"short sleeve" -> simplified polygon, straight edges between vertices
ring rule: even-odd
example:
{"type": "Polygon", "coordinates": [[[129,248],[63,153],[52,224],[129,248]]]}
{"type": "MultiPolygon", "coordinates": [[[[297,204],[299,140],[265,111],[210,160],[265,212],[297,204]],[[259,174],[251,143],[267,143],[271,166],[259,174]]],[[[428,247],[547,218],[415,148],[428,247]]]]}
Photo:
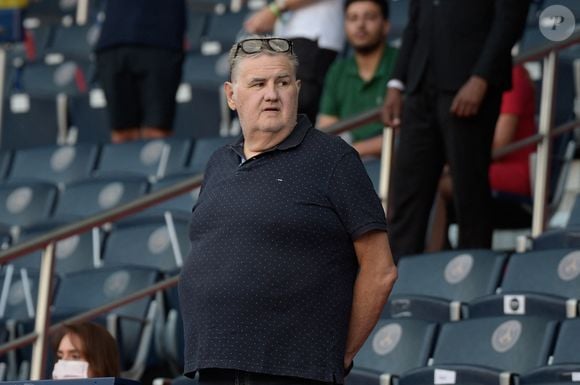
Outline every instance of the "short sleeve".
{"type": "Polygon", "coordinates": [[[337,98],[338,93],[336,87],[338,83],[337,81],[339,74],[340,67],[338,63],[334,63],[331,67],[326,75],[324,84],[323,91],[321,98],[320,103],[319,113],[324,115],[333,116],[340,116],[339,106],[337,98]]]}
{"type": "Polygon", "coordinates": [[[328,196],[339,217],[352,239],[356,239],[368,232],[374,230],[387,231],[387,225],[384,212],[380,201],[374,189],[371,181],[357,153],[353,150],[345,154],[338,162],[329,181],[328,190],[328,196]]]}

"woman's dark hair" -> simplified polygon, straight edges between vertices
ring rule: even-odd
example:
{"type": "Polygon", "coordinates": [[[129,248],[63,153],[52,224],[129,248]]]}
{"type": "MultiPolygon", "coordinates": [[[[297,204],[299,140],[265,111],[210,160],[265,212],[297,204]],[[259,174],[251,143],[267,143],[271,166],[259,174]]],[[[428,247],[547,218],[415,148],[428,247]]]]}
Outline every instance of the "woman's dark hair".
{"type": "Polygon", "coordinates": [[[93,377],[119,377],[121,372],[120,367],[120,358],[116,341],[108,331],[103,327],[97,324],[88,322],[67,324],[61,328],[54,338],[54,351],[56,355],[60,343],[64,336],[68,334],[78,337],[82,346],[75,346],[86,357],[91,373],[93,377]]]}

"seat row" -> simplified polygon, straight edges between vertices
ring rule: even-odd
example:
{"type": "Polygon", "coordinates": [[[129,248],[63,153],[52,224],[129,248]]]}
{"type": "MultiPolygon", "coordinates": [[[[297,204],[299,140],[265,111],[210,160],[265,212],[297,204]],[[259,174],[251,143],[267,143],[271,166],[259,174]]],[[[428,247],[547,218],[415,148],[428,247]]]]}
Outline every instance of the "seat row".
{"type": "Polygon", "coordinates": [[[580,351],[576,348],[580,337],[580,319],[566,320],[559,322],[549,318],[520,315],[477,318],[455,322],[437,323],[415,319],[381,319],[356,357],[354,367],[346,383],[350,385],[379,385],[476,384],[480,385],[515,384],[555,384],[574,383],[580,370],[580,351]]]}

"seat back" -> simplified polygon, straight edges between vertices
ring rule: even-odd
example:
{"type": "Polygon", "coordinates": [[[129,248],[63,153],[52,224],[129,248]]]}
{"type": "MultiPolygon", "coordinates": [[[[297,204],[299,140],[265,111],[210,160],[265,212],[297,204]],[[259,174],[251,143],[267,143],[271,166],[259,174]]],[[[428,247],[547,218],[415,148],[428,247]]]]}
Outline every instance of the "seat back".
{"type": "Polygon", "coordinates": [[[94,178],[69,184],[61,194],[54,216],[57,218],[65,218],[68,216],[89,216],[131,201],[145,194],[148,188],[148,183],[146,178],[140,177],[122,177],[110,177],[94,178]]]}
{"type": "Polygon", "coordinates": [[[520,317],[489,317],[459,321],[442,325],[433,355],[433,365],[477,365],[517,373],[524,373],[533,368],[547,364],[556,328],[556,322],[543,318],[527,316],[520,317]]]}
{"type": "Polygon", "coordinates": [[[554,349],[552,364],[574,364],[578,365],[580,362],[580,352],[578,348],[578,343],[580,340],[580,319],[570,319],[562,321],[554,349]]]}
{"type": "Polygon", "coordinates": [[[188,170],[195,174],[204,172],[207,163],[214,152],[220,148],[235,141],[232,137],[213,137],[211,138],[201,138],[195,141],[191,160],[188,167],[188,170]]]}
{"type": "Polygon", "coordinates": [[[54,183],[67,183],[89,177],[95,166],[98,153],[97,146],[85,144],[86,145],[66,146],[52,146],[18,150],[14,152],[12,165],[8,178],[11,179],[34,179],[46,181],[54,183]]]}
{"type": "Polygon", "coordinates": [[[437,324],[417,319],[380,319],[356,357],[355,368],[366,369],[396,375],[400,374],[411,369],[427,365],[435,340],[437,324]]]}
{"type": "Polygon", "coordinates": [[[178,270],[182,266],[184,257],[188,254],[189,249],[188,228],[188,220],[169,216],[159,215],[151,218],[140,218],[123,222],[113,228],[107,238],[104,250],[104,264],[109,265],[125,265],[150,267],[168,273],[178,270]]]}
{"type": "Polygon", "coordinates": [[[191,146],[189,141],[181,139],[158,139],[160,140],[135,141],[119,144],[108,144],[103,147],[97,169],[98,175],[103,175],[117,173],[130,173],[153,178],[158,177],[162,177],[169,173],[182,170],[187,160],[191,146]]]}
{"type": "Polygon", "coordinates": [[[7,226],[24,226],[47,220],[51,215],[57,196],[58,191],[56,186],[52,184],[44,182],[12,182],[10,183],[0,184],[0,222],[7,226]]]}

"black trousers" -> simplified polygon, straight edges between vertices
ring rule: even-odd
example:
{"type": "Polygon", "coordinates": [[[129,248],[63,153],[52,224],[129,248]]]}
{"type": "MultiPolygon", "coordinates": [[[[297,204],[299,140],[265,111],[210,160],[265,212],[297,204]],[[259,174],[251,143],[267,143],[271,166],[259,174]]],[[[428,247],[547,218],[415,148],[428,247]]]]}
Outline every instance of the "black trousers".
{"type": "Polygon", "coordinates": [[[316,122],[316,118],[318,111],[326,73],[336,57],[338,52],[328,49],[320,48],[316,41],[303,38],[292,39],[295,54],[298,58],[299,64],[297,78],[301,80],[301,87],[299,95],[298,108],[298,112],[307,115],[313,124],[316,122]]]}
{"type": "Polygon", "coordinates": [[[332,384],[319,381],[293,377],[271,375],[267,374],[253,373],[238,370],[226,369],[203,369],[199,371],[199,385],[328,385],[332,384]]]}
{"type": "Polygon", "coordinates": [[[443,166],[449,164],[453,184],[454,202],[459,230],[458,248],[489,248],[491,244],[492,227],[491,216],[491,200],[488,173],[494,129],[498,117],[502,93],[490,87],[476,116],[468,118],[458,118],[449,112],[455,93],[437,90],[424,84],[418,92],[407,96],[404,106],[398,146],[393,170],[390,224],[390,241],[395,260],[404,255],[423,253],[429,216],[443,166]]]}

